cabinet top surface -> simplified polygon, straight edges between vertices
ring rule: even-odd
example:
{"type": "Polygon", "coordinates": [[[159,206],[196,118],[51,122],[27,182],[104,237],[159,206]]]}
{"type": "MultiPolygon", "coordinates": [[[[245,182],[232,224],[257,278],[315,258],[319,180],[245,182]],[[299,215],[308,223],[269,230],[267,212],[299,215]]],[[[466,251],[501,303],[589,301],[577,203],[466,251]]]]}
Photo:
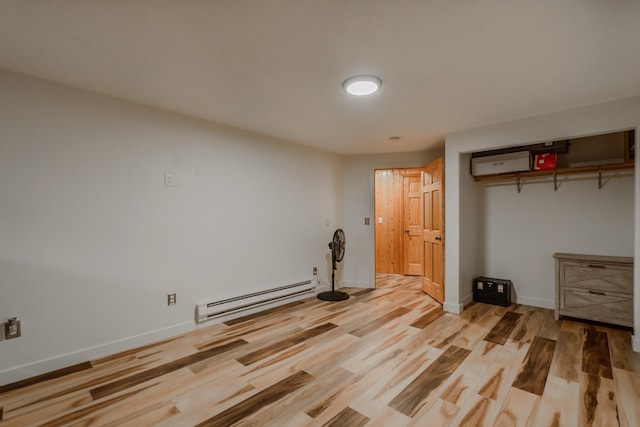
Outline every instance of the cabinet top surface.
{"type": "Polygon", "coordinates": [[[554,253],[553,257],[557,259],[580,261],[597,262],[610,263],[629,264],[633,264],[635,258],[631,257],[612,256],[594,255],[583,254],[563,253],[554,253]]]}

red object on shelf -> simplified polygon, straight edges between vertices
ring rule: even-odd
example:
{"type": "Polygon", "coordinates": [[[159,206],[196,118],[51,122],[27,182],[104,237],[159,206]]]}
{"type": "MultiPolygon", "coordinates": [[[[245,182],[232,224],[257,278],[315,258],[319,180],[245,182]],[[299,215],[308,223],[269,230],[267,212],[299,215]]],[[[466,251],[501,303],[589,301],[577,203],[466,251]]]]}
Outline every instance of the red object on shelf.
{"type": "Polygon", "coordinates": [[[557,153],[545,153],[543,154],[536,154],[534,158],[534,170],[552,170],[556,169],[557,161],[557,153]]]}

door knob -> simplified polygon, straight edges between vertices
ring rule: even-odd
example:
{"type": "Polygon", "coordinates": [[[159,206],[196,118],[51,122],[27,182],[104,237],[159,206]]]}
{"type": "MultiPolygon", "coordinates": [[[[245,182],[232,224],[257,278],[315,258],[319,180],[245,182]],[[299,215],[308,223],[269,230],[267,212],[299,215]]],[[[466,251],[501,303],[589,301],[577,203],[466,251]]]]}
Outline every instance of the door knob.
{"type": "Polygon", "coordinates": [[[409,229],[408,228],[404,230],[405,233],[409,233],[409,229]]]}
{"type": "Polygon", "coordinates": [[[436,237],[435,238],[436,241],[440,241],[443,239],[439,236],[438,236],[436,237]]]}

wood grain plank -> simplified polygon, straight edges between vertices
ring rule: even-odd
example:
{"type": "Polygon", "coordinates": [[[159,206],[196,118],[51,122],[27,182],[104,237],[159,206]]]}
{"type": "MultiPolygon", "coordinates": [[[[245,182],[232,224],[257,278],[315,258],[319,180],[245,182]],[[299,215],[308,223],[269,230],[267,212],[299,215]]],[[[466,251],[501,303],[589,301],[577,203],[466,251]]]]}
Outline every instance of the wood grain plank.
{"type": "Polygon", "coordinates": [[[551,374],[565,379],[569,381],[578,382],[580,381],[582,370],[582,329],[581,325],[575,322],[565,321],[559,336],[558,342],[552,363],[551,374]]]}
{"type": "MultiPolygon", "coordinates": [[[[467,326],[468,322],[458,316],[446,313],[435,321],[427,328],[420,330],[415,336],[414,342],[419,347],[426,345],[442,349],[445,349],[457,339],[459,335],[464,333],[467,326]]],[[[406,347],[408,351],[410,347],[406,347]]]]}
{"type": "Polygon", "coordinates": [[[466,405],[457,412],[451,424],[460,427],[468,427],[493,426],[494,424],[491,420],[495,419],[497,412],[493,401],[485,397],[478,396],[474,396],[468,400],[466,405]]]}
{"type": "MultiPolygon", "coordinates": [[[[109,423],[99,424],[104,427],[124,427],[153,426],[164,419],[169,418],[178,413],[177,407],[170,403],[156,403],[131,414],[119,418],[109,423]]],[[[93,420],[90,423],[95,424],[93,420]]]]}
{"type": "Polygon", "coordinates": [[[518,324],[505,345],[519,348],[526,344],[530,344],[536,335],[544,316],[544,313],[538,310],[528,307],[523,310],[522,316],[518,324]]]}
{"type": "Polygon", "coordinates": [[[98,408],[85,416],[77,423],[87,425],[132,424],[127,420],[141,417],[154,416],[146,413],[155,413],[160,408],[165,408],[169,405],[174,408],[165,413],[168,418],[180,412],[172,400],[178,394],[189,388],[191,384],[197,384],[199,380],[189,369],[180,369],[146,383],[132,387],[126,391],[136,393],[110,407],[98,408]]]}
{"type": "Polygon", "coordinates": [[[354,427],[361,427],[369,422],[369,418],[361,414],[357,411],[347,406],[346,408],[330,420],[323,425],[323,427],[341,427],[345,426],[354,427]]]}
{"type": "Polygon", "coordinates": [[[39,375],[4,385],[0,387],[0,395],[11,391],[27,387],[36,384],[51,380],[60,378],[77,372],[81,372],[92,368],[94,366],[89,362],[84,362],[78,364],[39,375]]]}
{"type": "MultiPolygon", "coordinates": [[[[421,426],[444,426],[449,425],[460,409],[458,406],[450,402],[441,399],[437,399],[425,412],[420,412],[414,416],[410,425],[421,426]]],[[[397,424],[386,424],[389,426],[394,426],[397,424]]]]}
{"type": "MultiPolygon", "coordinates": [[[[340,366],[342,362],[358,352],[357,346],[361,340],[349,334],[344,333],[342,334],[337,334],[331,338],[311,346],[309,350],[303,353],[296,359],[295,366],[315,376],[321,376],[332,370],[336,366],[340,366]]],[[[327,338],[328,334],[322,337],[327,338]]]]}
{"type": "Polygon", "coordinates": [[[495,426],[524,427],[529,425],[531,413],[534,413],[540,398],[540,397],[523,391],[516,388],[512,388],[506,398],[504,404],[495,421],[495,426]]]}
{"type": "Polygon", "coordinates": [[[370,293],[375,292],[375,289],[371,288],[367,288],[369,289],[362,289],[351,293],[351,296],[354,297],[358,297],[369,294],[370,293]]]}
{"type": "Polygon", "coordinates": [[[243,340],[236,340],[223,345],[199,352],[168,363],[110,383],[91,389],[90,392],[95,401],[104,397],[118,392],[174,371],[239,347],[248,344],[243,340]]]}
{"type": "Polygon", "coordinates": [[[480,345],[473,349],[456,371],[448,378],[436,392],[440,399],[444,400],[461,407],[475,391],[475,389],[500,356],[505,352],[511,353],[508,350],[489,342],[482,341],[480,345]]]}
{"type": "Polygon", "coordinates": [[[460,315],[461,318],[482,328],[483,328],[487,334],[502,318],[504,311],[499,314],[495,313],[497,307],[489,304],[473,302],[466,306],[464,311],[460,315]]]}
{"type": "Polygon", "coordinates": [[[357,373],[366,372],[385,362],[389,358],[393,358],[399,353],[404,351],[398,347],[398,343],[403,341],[407,337],[405,332],[394,333],[387,330],[379,330],[370,335],[378,336],[376,340],[370,341],[371,345],[363,346],[362,350],[357,352],[357,354],[341,363],[340,366],[352,372],[357,373]]]}
{"type": "Polygon", "coordinates": [[[303,299],[285,304],[265,310],[254,313],[248,315],[225,321],[223,323],[229,326],[240,324],[252,320],[259,319],[272,314],[277,313],[286,312],[292,308],[306,303],[303,299]]]}
{"type": "Polygon", "coordinates": [[[612,380],[584,372],[581,389],[582,399],[581,399],[579,423],[580,426],[590,427],[599,426],[597,427],[620,426],[619,413],[617,405],[616,393],[612,380]]]}
{"type": "Polygon", "coordinates": [[[578,417],[580,402],[574,397],[579,395],[580,391],[580,386],[579,382],[567,381],[566,379],[551,375],[547,378],[547,384],[543,394],[537,407],[531,417],[531,426],[549,427],[558,426],[565,426],[578,427],[578,417]]]}
{"type": "Polygon", "coordinates": [[[614,374],[616,389],[617,400],[619,411],[619,417],[621,421],[621,425],[632,426],[640,426],[640,374],[622,369],[614,368],[614,374]]]}
{"type": "Polygon", "coordinates": [[[307,415],[313,419],[317,418],[325,412],[339,397],[344,391],[358,382],[362,377],[351,376],[343,383],[338,387],[332,389],[330,393],[322,396],[304,411],[307,415]]]}
{"type": "Polygon", "coordinates": [[[310,426],[314,426],[313,420],[309,416],[304,413],[297,413],[296,415],[288,419],[282,421],[277,427],[293,427],[310,426]]]}
{"type": "Polygon", "coordinates": [[[556,345],[556,341],[538,337],[535,337],[532,342],[519,373],[512,386],[525,391],[541,396],[543,393],[547,377],[553,357],[556,345]]]}
{"type": "Polygon", "coordinates": [[[256,362],[293,346],[331,330],[338,326],[332,323],[331,323],[327,323],[308,330],[306,330],[285,339],[277,342],[242,356],[236,359],[241,363],[246,366],[256,362]]]}
{"type": "Polygon", "coordinates": [[[561,322],[554,319],[554,311],[549,309],[543,309],[543,318],[539,328],[538,329],[536,336],[553,340],[558,340],[561,330],[561,322]]]}
{"type": "MultiPolygon", "coordinates": [[[[387,400],[383,397],[373,402],[370,396],[380,391],[380,378],[389,378],[389,375],[393,375],[393,370],[404,363],[408,354],[405,352],[398,353],[394,352],[391,357],[385,358],[378,364],[369,371],[365,371],[354,376],[354,380],[346,387],[342,388],[339,394],[332,398],[324,407],[322,411],[316,418],[318,425],[326,422],[343,410],[346,404],[357,410],[370,418],[375,417],[379,410],[385,407],[387,400]]],[[[398,391],[402,388],[398,386],[398,391]]]]}
{"type": "Polygon", "coordinates": [[[93,400],[88,392],[85,390],[77,392],[65,394],[58,398],[52,399],[48,399],[38,404],[29,404],[29,402],[20,402],[14,406],[9,406],[4,408],[4,418],[14,423],[24,425],[34,425],[43,419],[45,419],[52,413],[62,413],[74,410],[87,404],[91,404],[93,400]]]}
{"type": "MultiPolygon", "coordinates": [[[[466,322],[453,340],[446,340],[453,345],[471,350],[477,347],[479,342],[482,341],[487,331],[480,326],[476,324],[471,322],[466,322]]],[[[489,343],[493,345],[493,343],[489,343]]]]}
{"type": "Polygon", "coordinates": [[[97,359],[91,361],[92,366],[95,366],[115,361],[133,355],[139,355],[143,352],[147,350],[160,347],[164,345],[175,341],[181,338],[181,336],[168,338],[151,344],[142,346],[116,353],[115,354],[97,359]]]}
{"type": "MultiPolygon", "coordinates": [[[[50,420],[40,425],[40,427],[48,427],[68,425],[74,423],[99,410],[109,407],[127,399],[145,390],[144,388],[137,390],[131,391],[117,396],[110,399],[106,399],[99,402],[95,402],[80,409],[69,412],[62,416],[50,420]]],[[[151,387],[154,385],[150,385],[147,387],[151,387]]]]}
{"type": "Polygon", "coordinates": [[[359,395],[356,401],[352,403],[352,407],[373,419],[379,414],[379,408],[387,407],[388,403],[413,381],[417,376],[442,354],[440,350],[427,348],[419,352],[411,353],[404,351],[400,353],[393,353],[394,357],[380,367],[368,372],[364,371],[366,380],[373,381],[371,385],[359,395]]]}
{"type": "MultiPolygon", "coordinates": [[[[192,426],[241,402],[260,391],[237,376],[241,372],[233,369],[226,371],[222,365],[219,372],[211,371],[194,376],[193,381],[181,384],[176,390],[167,390],[165,399],[169,399],[180,412],[156,424],[160,426],[192,426]]],[[[242,367],[237,361],[232,360],[237,366],[242,367]]]]}
{"type": "Polygon", "coordinates": [[[633,351],[630,338],[629,340],[629,331],[618,329],[608,328],[604,328],[607,333],[610,350],[611,362],[613,368],[617,368],[638,373],[640,373],[640,353],[633,351]]]}
{"type": "MultiPolygon", "coordinates": [[[[57,391],[53,391],[49,394],[43,394],[32,399],[24,400],[18,405],[12,405],[11,412],[19,413],[21,409],[32,412],[47,403],[60,397],[71,395],[78,391],[82,391],[106,382],[109,382],[140,371],[144,369],[153,362],[146,362],[132,365],[123,364],[120,369],[110,370],[102,375],[97,375],[85,381],[79,381],[74,384],[70,384],[63,387],[57,391]]],[[[95,375],[105,370],[94,369],[95,375]]]]}
{"type": "Polygon", "coordinates": [[[582,371],[597,376],[601,376],[609,379],[613,379],[613,374],[609,349],[608,338],[606,333],[597,330],[593,325],[584,328],[583,335],[582,371]]]}
{"type": "Polygon", "coordinates": [[[211,426],[212,427],[232,425],[254,414],[265,407],[272,404],[309,383],[314,380],[314,377],[303,371],[298,371],[290,376],[260,392],[259,392],[238,404],[198,424],[197,427],[211,426]]]}
{"type": "Polygon", "coordinates": [[[399,307],[388,313],[376,319],[349,332],[351,334],[360,338],[382,327],[387,323],[410,312],[410,310],[404,307],[399,307]]]}
{"type": "Polygon", "coordinates": [[[452,374],[468,355],[471,351],[455,346],[451,346],[404,389],[390,402],[389,406],[408,416],[413,417],[426,402],[429,398],[431,393],[445,380],[452,374]]]}
{"type": "Polygon", "coordinates": [[[353,374],[339,367],[335,367],[320,378],[316,377],[314,381],[282,398],[277,405],[273,405],[261,411],[250,418],[242,421],[242,426],[247,427],[278,426],[285,425],[289,419],[295,418],[296,414],[302,413],[306,408],[322,399],[328,389],[341,388],[345,383],[349,383],[354,376],[353,374]]]}
{"type": "Polygon", "coordinates": [[[519,320],[522,315],[519,313],[510,312],[506,312],[502,318],[491,330],[484,339],[486,341],[492,342],[499,345],[504,345],[507,341],[510,335],[516,327],[519,320]]]}
{"type": "Polygon", "coordinates": [[[444,314],[444,310],[443,310],[442,306],[437,306],[426,313],[419,318],[414,321],[410,326],[421,329],[423,329],[432,323],[444,314]]]}
{"type": "MultiPolygon", "coordinates": [[[[419,423],[414,423],[412,419],[404,415],[385,405],[381,410],[378,416],[372,419],[366,426],[369,427],[400,427],[419,426],[419,423]]],[[[429,424],[421,424],[425,426],[429,424]]],[[[439,425],[434,423],[433,425],[439,425]]]]}

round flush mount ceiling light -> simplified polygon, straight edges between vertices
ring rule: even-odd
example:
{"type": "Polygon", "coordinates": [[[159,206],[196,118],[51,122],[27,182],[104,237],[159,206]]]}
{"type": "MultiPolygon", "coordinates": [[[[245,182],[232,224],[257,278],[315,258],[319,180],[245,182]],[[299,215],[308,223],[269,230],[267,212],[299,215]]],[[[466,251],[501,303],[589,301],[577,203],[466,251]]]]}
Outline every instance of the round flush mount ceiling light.
{"type": "Polygon", "coordinates": [[[357,75],[348,78],[343,83],[343,87],[346,92],[352,95],[359,96],[364,96],[372,94],[378,91],[382,85],[382,81],[379,77],[371,75],[357,75]]]}

